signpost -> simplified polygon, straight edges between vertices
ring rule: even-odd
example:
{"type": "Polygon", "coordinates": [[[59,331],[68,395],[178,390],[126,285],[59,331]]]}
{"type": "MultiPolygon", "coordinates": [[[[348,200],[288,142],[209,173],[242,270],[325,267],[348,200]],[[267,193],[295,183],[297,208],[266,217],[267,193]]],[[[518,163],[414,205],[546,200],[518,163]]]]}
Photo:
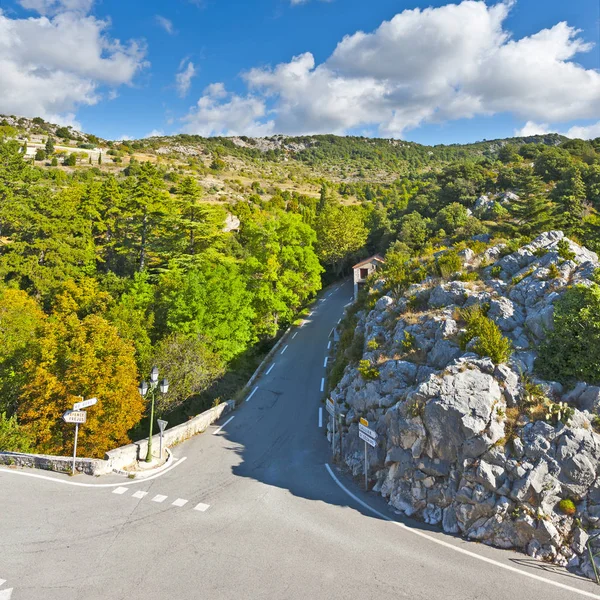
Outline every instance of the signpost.
{"type": "Polygon", "coordinates": [[[365,484],[365,490],[368,490],[368,475],[367,446],[376,447],[377,443],[377,433],[368,427],[369,423],[366,419],[360,417],[358,436],[365,442],[364,447],[364,456],[365,460],[364,464],[365,484]]]}
{"type": "Polygon", "coordinates": [[[160,437],[159,452],[159,456],[161,460],[162,458],[162,448],[163,434],[164,430],[168,424],[168,422],[164,420],[158,419],[157,421],[159,428],[160,437]]]}
{"type": "Polygon", "coordinates": [[[92,398],[88,400],[82,400],[74,404],[73,410],[67,410],[62,416],[64,423],[73,423],[76,425],[72,468],[72,475],[75,475],[75,468],[77,448],[79,424],[84,424],[87,419],[87,413],[83,409],[95,405],[97,402],[97,398],[92,398]]]}
{"type": "Polygon", "coordinates": [[[73,409],[75,411],[90,407],[91,406],[95,405],[97,402],[97,398],[91,398],[91,399],[78,402],[74,404],[73,409]]]}
{"type": "Polygon", "coordinates": [[[331,415],[333,423],[333,427],[332,448],[333,455],[335,458],[335,438],[336,428],[335,409],[335,405],[332,399],[328,398],[326,401],[326,408],[329,414],[331,415]]]}

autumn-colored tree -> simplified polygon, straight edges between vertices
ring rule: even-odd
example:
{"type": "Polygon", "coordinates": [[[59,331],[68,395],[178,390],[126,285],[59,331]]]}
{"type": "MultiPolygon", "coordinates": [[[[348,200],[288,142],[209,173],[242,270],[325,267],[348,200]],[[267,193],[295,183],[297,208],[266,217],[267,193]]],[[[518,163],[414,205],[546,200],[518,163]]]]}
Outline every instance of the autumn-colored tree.
{"type": "Polygon", "coordinates": [[[13,414],[16,409],[18,398],[25,382],[24,363],[38,354],[39,346],[39,337],[45,320],[45,316],[37,303],[22,290],[10,289],[5,289],[0,292],[0,412],[7,411],[9,416],[13,414]]]}
{"type": "Polygon", "coordinates": [[[80,318],[76,312],[68,312],[60,307],[48,321],[41,342],[41,360],[26,363],[28,383],[23,388],[17,415],[24,430],[34,438],[37,451],[55,454],[70,454],[73,447],[73,426],[64,423],[60,416],[81,397],[98,397],[98,403],[88,410],[88,421],[80,429],[79,454],[101,458],[107,450],[129,442],[128,432],[140,419],[144,410],[144,402],[137,390],[138,379],[133,346],[119,336],[117,329],[102,317],[92,313],[80,318]]]}

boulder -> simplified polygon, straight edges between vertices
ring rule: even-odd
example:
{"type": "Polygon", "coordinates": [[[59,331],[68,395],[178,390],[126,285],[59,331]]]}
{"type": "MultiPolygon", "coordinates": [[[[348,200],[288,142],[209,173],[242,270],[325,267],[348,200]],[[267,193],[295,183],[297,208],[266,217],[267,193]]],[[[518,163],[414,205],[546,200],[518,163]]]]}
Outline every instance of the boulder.
{"type": "Polygon", "coordinates": [[[460,348],[455,344],[447,340],[444,339],[436,341],[427,358],[427,363],[432,367],[436,369],[442,369],[461,354],[460,348]]]}
{"type": "Polygon", "coordinates": [[[444,460],[455,461],[465,441],[482,434],[490,422],[494,406],[500,401],[501,391],[497,381],[492,377],[476,369],[446,375],[441,378],[433,378],[418,387],[418,392],[429,399],[426,403],[423,420],[434,451],[438,457],[444,460]]]}

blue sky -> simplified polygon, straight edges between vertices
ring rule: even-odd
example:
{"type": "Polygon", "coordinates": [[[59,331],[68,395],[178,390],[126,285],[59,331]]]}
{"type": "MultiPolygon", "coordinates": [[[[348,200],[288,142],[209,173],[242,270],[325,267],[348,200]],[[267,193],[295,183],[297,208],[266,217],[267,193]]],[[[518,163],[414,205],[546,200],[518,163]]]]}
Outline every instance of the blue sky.
{"type": "Polygon", "coordinates": [[[0,112],[45,116],[76,124],[105,138],[142,137],[152,132],[213,134],[338,133],[399,137],[423,143],[456,143],[546,131],[558,131],[584,137],[600,136],[600,95],[599,4],[597,0],[532,0],[462,3],[377,0],[310,0],[294,4],[294,0],[199,1],[21,0],[2,4],[0,33],[6,28],[31,48],[25,56],[18,48],[0,49],[0,66],[6,61],[5,75],[0,74],[0,112]],[[27,42],[42,30],[47,42],[27,42]],[[48,57],[47,47],[53,46],[55,55],[48,57]]]}

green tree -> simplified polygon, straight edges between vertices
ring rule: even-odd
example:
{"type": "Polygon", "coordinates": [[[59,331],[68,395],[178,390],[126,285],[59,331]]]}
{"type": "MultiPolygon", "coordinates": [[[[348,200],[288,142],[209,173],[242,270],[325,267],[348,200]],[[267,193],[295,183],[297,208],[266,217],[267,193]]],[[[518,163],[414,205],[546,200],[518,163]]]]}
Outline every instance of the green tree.
{"type": "Polygon", "coordinates": [[[414,251],[418,252],[423,249],[428,238],[428,230],[431,220],[421,216],[421,214],[415,211],[402,218],[398,239],[404,243],[414,251]]]}
{"type": "Polygon", "coordinates": [[[365,225],[363,210],[359,207],[351,206],[344,206],[338,203],[327,204],[317,216],[316,222],[317,244],[317,252],[322,264],[328,268],[338,277],[343,271],[365,246],[368,236],[368,231],[365,225]]]}
{"type": "Polygon", "coordinates": [[[45,146],[45,152],[48,157],[49,157],[53,155],[55,150],[53,138],[49,136],[46,141],[45,146]]]}

